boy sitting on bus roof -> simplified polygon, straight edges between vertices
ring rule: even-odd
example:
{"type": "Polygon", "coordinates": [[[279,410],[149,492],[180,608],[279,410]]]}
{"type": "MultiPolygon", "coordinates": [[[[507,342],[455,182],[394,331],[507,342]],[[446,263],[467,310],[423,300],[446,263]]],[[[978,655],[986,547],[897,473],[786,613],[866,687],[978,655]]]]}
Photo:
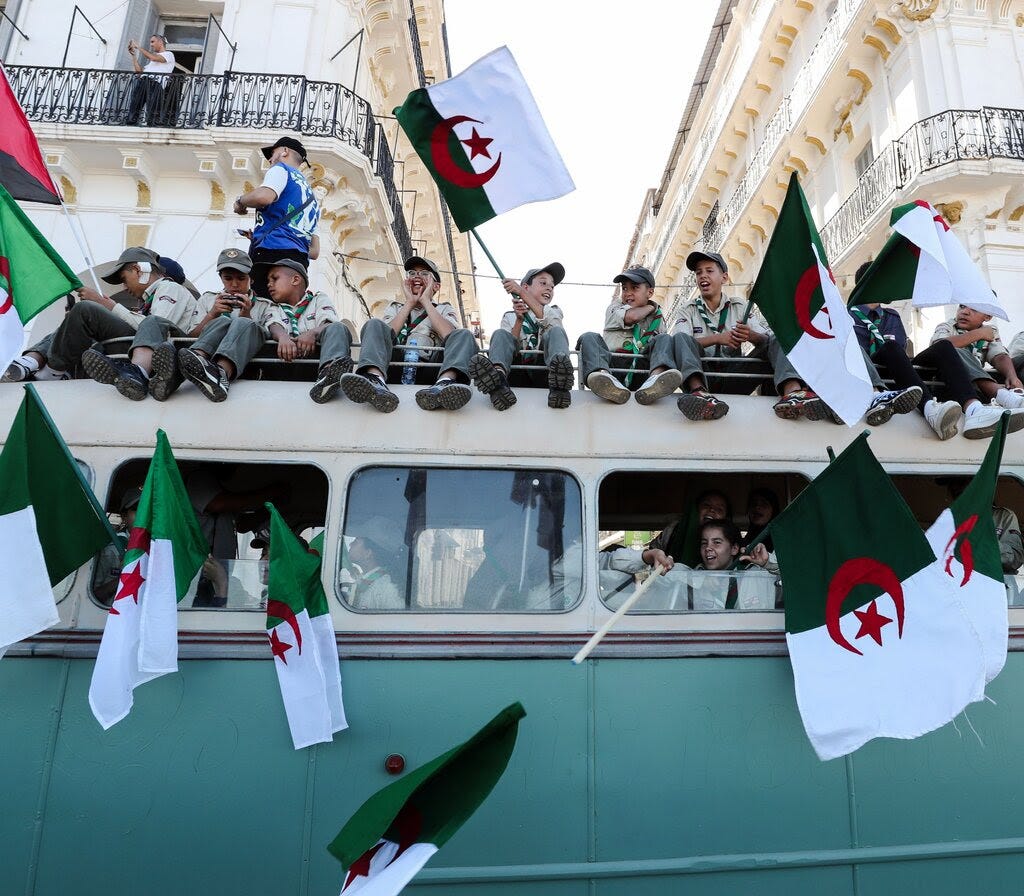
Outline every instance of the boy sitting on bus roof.
{"type": "Polygon", "coordinates": [[[507,277],[502,284],[507,293],[513,296],[512,310],[503,314],[499,329],[492,334],[488,354],[475,354],[470,363],[470,374],[478,390],[489,397],[494,408],[502,412],[513,406],[517,400],[509,382],[525,379],[528,385],[548,388],[548,406],[557,409],[570,407],[573,372],[561,308],[551,303],[554,289],[564,279],[565,269],[559,262],[553,262],[542,268],[530,269],[519,283],[507,277]],[[513,376],[512,365],[537,365],[537,369],[526,372],[525,377],[513,376]],[[540,350],[543,354],[543,369],[536,354],[523,354],[540,350]]]}
{"type": "Polygon", "coordinates": [[[149,393],[157,400],[165,400],[174,389],[173,352],[169,337],[187,335],[195,313],[196,299],[184,285],[184,273],[175,260],[163,258],[145,247],[128,248],[101,278],[107,283],[120,284],[140,303],[136,310],[131,310],[86,287],[78,290],[81,299],[55,333],[50,348],[50,367],[54,356],[78,354],[87,376],[101,383],[114,386],[119,393],[132,400],[143,400],[149,393]],[[89,347],[95,341],[134,335],[126,361],[112,359],[98,349],[89,347]],[[169,355],[173,359],[169,369],[163,362],[169,355]],[[76,311],[82,315],[77,322],[73,320],[76,311]]]}
{"type": "MultiPolygon", "coordinates": [[[[440,273],[434,262],[413,255],[403,264],[407,275],[402,284],[403,300],[390,302],[380,318],[370,319],[361,329],[359,363],[354,373],[344,373],[340,380],[341,389],[350,400],[357,403],[369,403],[378,411],[388,413],[397,407],[399,400],[386,384],[406,381],[402,372],[389,373],[389,364],[396,350],[406,346],[405,354],[420,352],[419,358],[434,357],[439,353],[429,350],[441,347],[441,370],[433,384],[416,392],[416,403],[424,410],[461,409],[471,398],[469,363],[476,347],[471,331],[461,327],[457,312],[450,303],[434,303],[433,298],[440,289],[440,273]]],[[[432,382],[432,371],[428,368],[412,368],[410,379],[423,384],[432,382]]]]}
{"type": "Polygon", "coordinates": [[[1024,387],[994,325],[989,324],[991,316],[960,303],[955,317],[939,325],[932,334],[930,346],[916,356],[915,361],[921,365],[938,367],[953,398],[963,409],[965,420],[963,436],[972,439],[990,438],[996,432],[1004,409],[1011,409],[1009,431],[1014,432],[1024,427],[1024,387]],[[1003,376],[1005,385],[998,384],[984,366],[987,361],[1003,376]],[[992,402],[994,406],[982,404],[978,396],[992,402]]]}
{"type": "Polygon", "coordinates": [[[683,377],[683,393],[678,402],[679,410],[690,420],[720,419],[728,412],[728,405],[708,392],[701,357],[740,358],[744,342],[754,346],[748,357],[767,359],[772,366],[775,386],[781,398],[773,407],[779,418],[821,420],[825,415],[824,405],[800,378],[765,321],[755,310],[744,322],[747,303],[739,298],[725,296],[722,289],[729,281],[728,265],[720,254],[696,251],[687,256],[686,265],[695,274],[699,295],[683,304],[680,318],[674,323],[670,337],[673,361],[670,367],[654,368],[651,374],[659,374],[669,369],[677,369],[683,377]]]}
{"type": "Polygon", "coordinates": [[[580,359],[581,380],[599,397],[616,404],[626,403],[634,387],[636,402],[647,405],[672,393],[682,383],[682,374],[674,369],[670,342],[661,337],[665,332],[662,310],[654,299],[655,283],[653,273],[639,265],[631,267],[614,278],[613,282],[621,285],[621,296],[614,299],[607,309],[603,333],[587,332],[580,337],[580,359]],[[635,375],[639,358],[647,358],[653,372],[642,380],[635,375]],[[611,368],[627,369],[622,381],[611,373],[611,368]]]}
{"type": "Polygon", "coordinates": [[[204,293],[200,298],[195,324],[190,334],[198,337],[194,345],[178,350],[177,357],[181,375],[192,383],[212,402],[225,401],[230,383],[241,374],[267,338],[272,306],[270,301],[256,297],[251,287],[252,261],[246,252],[228,247],[219,254],[216,267],[223,289],[204,293]]]}

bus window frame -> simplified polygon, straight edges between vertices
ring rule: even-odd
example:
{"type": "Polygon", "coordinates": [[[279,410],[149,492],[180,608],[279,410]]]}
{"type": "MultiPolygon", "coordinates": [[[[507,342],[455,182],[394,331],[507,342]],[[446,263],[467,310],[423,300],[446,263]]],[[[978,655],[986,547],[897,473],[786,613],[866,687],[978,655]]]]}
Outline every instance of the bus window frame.
{"type": "Polygon", "coordinates": [[[419,617],[474,616],[488,617],[505,616],[548,618],[568,614],[578,609],[588,595],[588,565],[585,560],[581,563],[580,586],[578,594],[570,605],[556,610],[487,610],[454,608],[432,609],[421,608],[413,609],[377,610],[354,607],[343,599],[339,585],[351,486],[357,476],[369,470],[391,469],[405,471],[413,469],[456,471],[514,472],[521,471],[555,472],[567,477],[575,483],[579,493],[581,545],[585,555],[588,538],[587,527],[587,491],[578,474],[574,471],[551,465],[524,466],[473,464],[457,465],[430,463],[424,464],[372,463],[357,466],[351,469],[345,483],[343,504],[340,516],[340,530],[333,574],[333,592],[336,603],[347,612],[364,616],[406,618],[419,617]]]}

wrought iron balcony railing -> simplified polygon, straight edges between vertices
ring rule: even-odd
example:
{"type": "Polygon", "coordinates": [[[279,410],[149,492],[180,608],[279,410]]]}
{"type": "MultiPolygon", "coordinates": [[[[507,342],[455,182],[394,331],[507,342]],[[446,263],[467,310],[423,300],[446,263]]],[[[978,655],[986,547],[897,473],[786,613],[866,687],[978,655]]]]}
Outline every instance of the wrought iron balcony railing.
{"type": "Polygon", "coordinates": [[[860,178],[856,189],[822,228],[821,233],[827,256],[834,263],[860,236],[867,221],[882,208],[893,194],[909,185],[923,173],[956,161],[976,161],[1002,158],[1024,161],[1024,110],[984,107],[979,110],[948,110],[916,123],[897,140],[886,146],[860,178]]]}
{"type": "Polygon", "coordinates": [[[15,66],[6,68],[13,89],[29,120],[50,123],[120,126],[140,125],[187,130],[219,127],[285,131],[336,139],[356,149],[370,161],[375,174],[381,179],[393,214],[392,229],[404,257],[413,251],[393,175],[394,163],[381,126],[366,101],[338,83],[311,80],[299,75],[228,72],[217,75],[171,75],[158,79],[129,72],[74,68],[15,66]]]}

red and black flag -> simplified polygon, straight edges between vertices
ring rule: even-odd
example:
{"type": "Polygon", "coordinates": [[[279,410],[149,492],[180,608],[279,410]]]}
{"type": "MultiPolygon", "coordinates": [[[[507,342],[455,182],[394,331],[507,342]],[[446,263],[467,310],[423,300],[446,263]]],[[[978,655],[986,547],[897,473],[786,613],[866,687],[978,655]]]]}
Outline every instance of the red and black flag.
{"type": "Polygon", "coordinates": [[[43,159],[37,140],[1,66],[0,67],[0,121],[3,125],[0,129],[0,183],[15,200],[59,204],[62,200],[54,185],[43,159]]]}

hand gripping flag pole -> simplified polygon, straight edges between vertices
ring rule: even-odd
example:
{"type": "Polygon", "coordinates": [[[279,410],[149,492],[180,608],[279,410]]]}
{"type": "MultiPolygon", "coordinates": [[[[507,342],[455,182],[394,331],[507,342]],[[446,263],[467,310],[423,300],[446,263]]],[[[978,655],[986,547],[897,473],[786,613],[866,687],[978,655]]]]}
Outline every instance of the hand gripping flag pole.
{"type": "Polygon", "coordinates": [[[645,593],[659,575],[664,571],[665,567],[659,563],[655,565],[653,572],[634,592],[631,596],[626,599],[619,608],[594,634],[573,658],[571,663],[578,665],[583,662],[614,626],[645,593]]]}

